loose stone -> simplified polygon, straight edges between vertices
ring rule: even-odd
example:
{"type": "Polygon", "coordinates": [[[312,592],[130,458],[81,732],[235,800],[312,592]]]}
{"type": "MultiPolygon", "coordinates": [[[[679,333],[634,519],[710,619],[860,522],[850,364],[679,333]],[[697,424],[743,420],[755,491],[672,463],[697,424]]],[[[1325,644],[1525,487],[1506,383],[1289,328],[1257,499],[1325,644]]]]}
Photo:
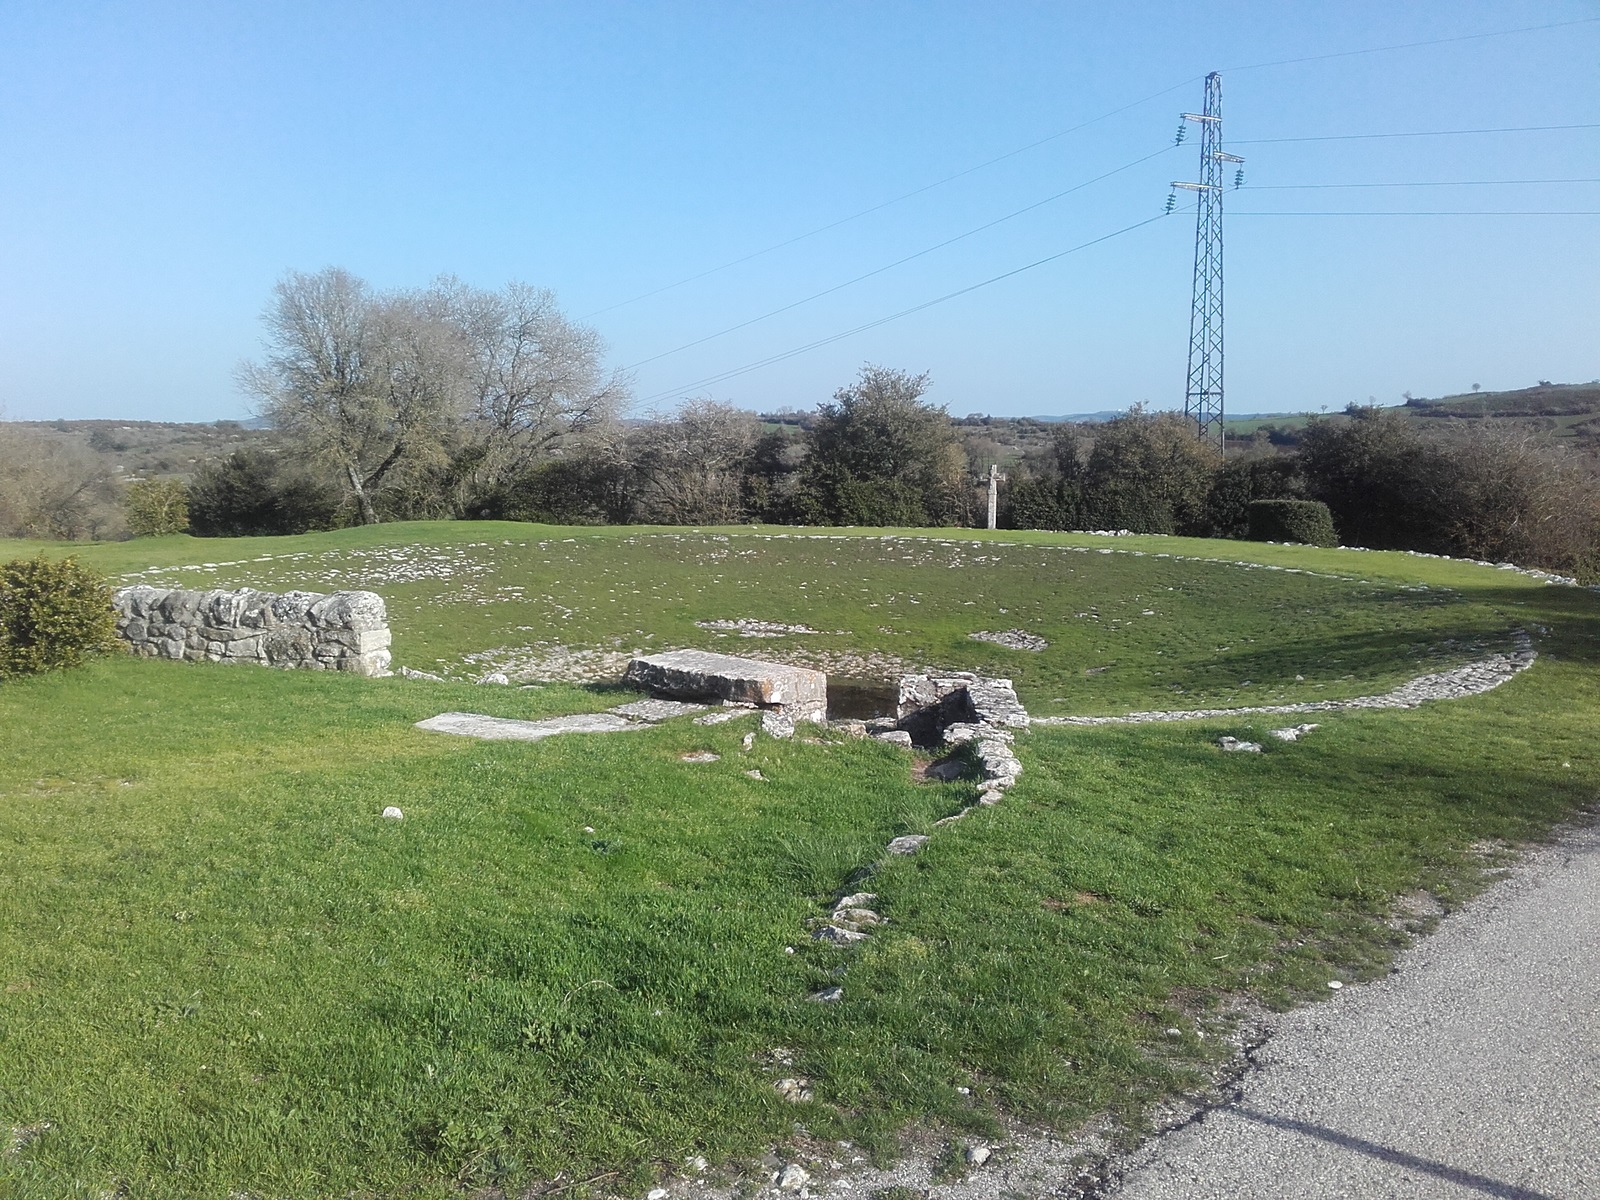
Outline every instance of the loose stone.
{"type": "Polygon", "coordinates": [[[926,843],[930,840],[928,835],[916,834],[910,834],[894,838],[886,847],[888,853],[903,855],[915,854],[926,843]]]}
{"type": "Polygon", "coordinates": [[[789,1164],[779,1173],[777,1181],[779,1188],[784,1191],[799,1191],[810,1182],[810,1174],[797,1164],[789,1164]]]}
{"type": "Polygon", "coordinates": [[[383,809],[381,816],[385,819],[402,820],[404,815],[402,810],[395,806],[388,806],[383,809]]]}
{"type": "Polygon", "coordinates": [[[911,733],[898,730],[890,730],[874,734],[873,739],[908,749],[912,748],[913,742],[911,733]]]}
{"type": "Polygon", "coordinates": [[[965,1160],[969,1166],[979,1167],[988,1161],[991,1156],[992,1152],[988,1146],[982,1144],[978,1144],[968,1148],[965,1153],[965,1160]]]}
{"type": "Polygon", "coordinates": [[[815,1001],[821,1003],[836,1003],[842,1001],[844,997],[844,988],[840,986],[833,986],[814,993],[811,998],[815,1001]]]}
{"type": "Polygon", "coordinates": [[[698,764],[720,761],[720,755],[709,751],[685,753],[679,759],[685,763],[698,764]]]}
{"type": "Polygon", "coordinates": [[[812,935],[815,940],[825,941],[838,945],[851,945],[866,939],[867,935],[861,932],[832,925],[824,925],[814,931],[812,935]]]}
{"type": "Polygon", "coordinates": [[[1238,752],[1259,753],[1263,750],[1260,744],[1247,741],[1242,741],[1230,736],[1224,736],[1219,738],[1217,743],[1224,752],[1238,752]]]}

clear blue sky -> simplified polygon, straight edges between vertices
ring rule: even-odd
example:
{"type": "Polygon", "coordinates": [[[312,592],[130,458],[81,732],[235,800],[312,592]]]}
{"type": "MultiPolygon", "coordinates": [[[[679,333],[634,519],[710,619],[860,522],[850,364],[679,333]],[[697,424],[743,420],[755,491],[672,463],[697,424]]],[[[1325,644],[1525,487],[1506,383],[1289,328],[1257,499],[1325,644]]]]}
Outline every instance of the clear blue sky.
{"type": "MultiPolygon", "coordinates": [[[[96,417],[202,420],[246,415],[232,369],[259,350],[259,312],[281,272],[340,264],[382,286],[418,285],[445,271],[489,287],[514,279],[548,287],[607,338],[615,364],[630,365],[852,278],[1171,145],[1179,112],[1199,106],[1204,72],[1224,71],[1225,142],[1248,158],[1246,188],[1227,197],[1229,411],[1294,409],[1600,376],[1600,217],[1259,216],[1262,211],[1600,210],[1600,183],[1289,191],[1271,185],[1600,178],[1600,129],[1358,141],[1254,142],[1250,139],[1600,122],[1600,23],[1247,70],[1253,64],[1600,17],[1595,0],[1104,5],[1012,2],[660,3],[88,3],[12,1],[0,9],[0,402],[9,418],[96,417]],[[1160,97],[826,232],[634,304],[610,306],[850,215],[1181,83],[1160,97]]],[[[1182,404],[1194,218],[1175,216],[907,318],[697,391],[755,409],[815,406],[867,361],[933,373],[933,397],[957,413],[1029,414],[1182,404]]],[[[650,398],[884,316],[1160,213],[1171,181],[1195,175],[1193,141],[1093,186],[792,311],[637,368],[637,396],[650,398]]]]}

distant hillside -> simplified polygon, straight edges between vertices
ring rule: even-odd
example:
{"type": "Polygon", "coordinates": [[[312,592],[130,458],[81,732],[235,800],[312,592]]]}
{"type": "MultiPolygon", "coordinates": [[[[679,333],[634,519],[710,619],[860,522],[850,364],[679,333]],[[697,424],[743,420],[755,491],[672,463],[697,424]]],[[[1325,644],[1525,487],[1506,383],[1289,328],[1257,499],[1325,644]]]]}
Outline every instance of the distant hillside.
{"type": "Polygon", "coordinates": [[[80,447],[110,462],[118,476],[124,480],[168,475],[189,478],[200,467],[247,445],[268,445],[272,436],[265,430],[247,427],[246,423],[228,420],[206,423],[177,423],[131,420],[8,421],[11,426],[49,440],[80,447]]]}

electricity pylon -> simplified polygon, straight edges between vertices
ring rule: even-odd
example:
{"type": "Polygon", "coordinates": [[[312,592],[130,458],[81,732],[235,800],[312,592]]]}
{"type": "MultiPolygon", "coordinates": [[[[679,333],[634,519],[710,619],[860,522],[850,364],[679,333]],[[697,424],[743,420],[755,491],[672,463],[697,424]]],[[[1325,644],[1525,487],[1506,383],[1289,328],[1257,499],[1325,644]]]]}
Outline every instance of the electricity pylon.
{"type": "MultiPolygon", "coordinates": [[[[1222,179],[1224,164],[1243,164],[1243,158],[1222,151],[1221,74],[1213,72],[1206,77],[1203,112],[1182,114],[1182,120],[1201,125],[1200,177],[1198,182],[1173,182],[1172,188],[1197,192],[1198,202],[1185,417],[1195,422],[1200,439],[1215,443],[1220,453],[1224,446],[1224,349],[1222,179]]],[[[1235,186],[1242,182],[1242,167],[1235,175],[1235,186]]],[[[1184,126],[1180,126],[1178,141],[1183,141],[1184,126]]]]}

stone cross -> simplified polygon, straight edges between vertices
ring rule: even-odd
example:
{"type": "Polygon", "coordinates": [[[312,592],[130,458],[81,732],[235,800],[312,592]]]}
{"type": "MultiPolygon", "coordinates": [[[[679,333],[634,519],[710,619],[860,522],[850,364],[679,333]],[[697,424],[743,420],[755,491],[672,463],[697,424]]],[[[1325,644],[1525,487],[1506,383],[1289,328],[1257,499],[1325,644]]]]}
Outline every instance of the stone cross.
{"type": "Polygon", "coordinates": [[[997,464],[991,464],[987,477],[988,485],[988,498],[987,529],[992,530],[997,529],[997,488],[998,482],[1007,481],[1007,476],[999,473],[997,464]]]}

